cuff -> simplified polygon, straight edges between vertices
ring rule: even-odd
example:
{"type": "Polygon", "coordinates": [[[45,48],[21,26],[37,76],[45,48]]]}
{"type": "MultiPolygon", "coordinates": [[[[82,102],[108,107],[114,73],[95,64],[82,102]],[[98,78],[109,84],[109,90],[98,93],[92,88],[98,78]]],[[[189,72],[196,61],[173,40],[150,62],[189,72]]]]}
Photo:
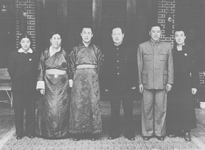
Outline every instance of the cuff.
{"type": "Polygon", "coordinates": [[[45,82],[43,81],[37,81],[36,89],[38,90],[39,89],[45,89],[45,82]]]}
{"type": "Polygon", "coordinates": [[[69,86],[72,87],[73,85],[73,80],[71,79],[69,79],[69,86]]]}

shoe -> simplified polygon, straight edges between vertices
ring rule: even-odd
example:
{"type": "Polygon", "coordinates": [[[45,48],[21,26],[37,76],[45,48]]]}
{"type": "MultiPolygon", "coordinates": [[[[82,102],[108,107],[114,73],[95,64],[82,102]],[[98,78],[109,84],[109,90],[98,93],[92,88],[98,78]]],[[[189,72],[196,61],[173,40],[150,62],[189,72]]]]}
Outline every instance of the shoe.
{"type": "Polygon", "coordinates": [[[164,141],[165,139],[165,137],[163,136],[156,136],[157,139],[161,141],[164,141]]]}
{"type": "Polygon", "coordinates": [[[81,139],[77,137],[74,137],[73,140],[75,141],[79,141],[81,139]]]}
{"type": "Polygon", "coordinates": [[[73,138],[74,141],[78,141],[82,139],[80,138],[83,136],[81,136],[77,134],[78,135],[74,135],[73,138]]]}
{"type": "Polygon", "coordinates": [[[98,139],[94,137],[93,137],[89,139],[92,141],[96,141],[98,139]]]}
{"type": "Polygon", "coordinates": [[[29,135],[27,136],[32,139],[36,136],[33,135],[29,135]]]}
{"type": "Polygon", "coordinates": [[[23,136],[17,136],[16,139],[19,140],[23,138],[23,136]]]}
{"type": "Polygon", "coordinates": [[[112,135],[108,137],[109,140],[113,140],[119,137],[120,136],[114,135],[112,135]]]}
{"type": "Polygon", "coordinates": [[[90,139],[92,141],[96,141],[98,139],[98,135],[94,134],[91,134],[90,139]]]}
{"type": "Polygon", "coordinates": [[[190,142],[191,140],[190,132],[185,132],[184,137],[185,141],[190,142]]]}
{"type": "Polygon", "coordinates": [[[126,136],[124,137],[131,141],[134,141],[135,139],[135,137],[130,136],[126,136]]]}
{"type": "Polygon", "coordinates": [[[143,138],[142,136],[143,140],[147,141],[153,137],[151,136],[143,136],[143,138]]]}
{"type": "Polygon", "coordinates": [[[177,136],[176,134],[169,134],[168,137],[173,138],[177,136]]]}

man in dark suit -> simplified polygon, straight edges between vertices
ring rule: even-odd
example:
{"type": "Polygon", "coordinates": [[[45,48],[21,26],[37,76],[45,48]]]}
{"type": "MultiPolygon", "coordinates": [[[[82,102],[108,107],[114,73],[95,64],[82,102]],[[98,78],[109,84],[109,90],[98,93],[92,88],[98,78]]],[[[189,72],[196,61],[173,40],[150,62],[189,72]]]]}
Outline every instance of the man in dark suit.
{"type": "Polygon", "coordinates": [[[137,62],[136,60],[137,58],[135,53],[134,55],[135,49],[128,45],[123,42],[124,36],[123,30],[119,27],[115,27],[112,31],[112,36],[113,44],[106,49],[108,53],[105,53],[105,58],[103,75],[104,79],[105,79],[103,83],[106,91],[110,93],[111,116],[109,134],[109,139],[114,139],[120,137],[120,125],[119,121],[120,117],[120,107],[121,101],[123,108],[124,112],[125,124],[125,131],[124,136],[130,140],[134,140],[134,136],[135,136],[133,128],[133,97],[132,90],[136,89],[137,83],[137,62]]]}
{"type": "Polygon", "coordinates": [[[139,83],[139,91],[143,94],[142,107],[142,135],[144,140],[148,140],[154,135],[160,140],[164,140],[166,133],[166,125],[165,121],[166,119],[167,97],[167,92],[170,91],[173,83],[173,61],[171,47],[170,43],[162,42],[160,40],[161,32],[161,28],[159,24],[157,24],[152,26],[149,33],[151,37],[150,40],[139,45],[138,52],[138,61],[139,83]]]}

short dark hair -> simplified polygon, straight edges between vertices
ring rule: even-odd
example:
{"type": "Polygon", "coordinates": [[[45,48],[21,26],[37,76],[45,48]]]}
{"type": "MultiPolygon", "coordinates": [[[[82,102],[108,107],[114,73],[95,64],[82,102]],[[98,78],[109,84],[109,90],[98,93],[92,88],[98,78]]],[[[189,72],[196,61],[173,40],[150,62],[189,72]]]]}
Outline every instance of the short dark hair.
{"type": "Polygon", "coordinates": [[[183,31],[186,36],[187,30],[185,27],[178,26],[175,27],[175,32],[179,31],[183,31]]]}
{"type": "Polygon", "coordinates": [[[93,29],[91,25],[85,25],[83,26],[82,26],[80,34],[81,32],[82,34],[83,29],[86,28],[90,28],[93,34],[93,29]]]}
{"type": "Polygon", "coordinates": [[[162,28],[161,24],[157,23],[153,23],[151,24],[150,24],[149,28],[149,32],[152,28],[153,27],[157,26],[161,29],[159,30],[162,30],[162,28]]]}
{"type": "Polygon", "coordinates": [[[26,33],[24,33],[20,35],[19,38],[19,44],[23,38],[27,38],[31,41],[29,42],[32,42],[32,39],[30,35],[26,33]]]}
{"type": "Polygon", "coordinates": [[[62,39],[60,32],[55,31],[51,31],[53,32],[50,32],[49,37],[49,39],[51,39],[53,35],[58,34],[59,34],[62,39]]]}
{"type": "Polygon", "coordinates": [[[118,28],[120,28],[123,34],[125,33],[125,28],[122,26],[113,26],[111,30],[112,33],[113,29],[118,28]]]}

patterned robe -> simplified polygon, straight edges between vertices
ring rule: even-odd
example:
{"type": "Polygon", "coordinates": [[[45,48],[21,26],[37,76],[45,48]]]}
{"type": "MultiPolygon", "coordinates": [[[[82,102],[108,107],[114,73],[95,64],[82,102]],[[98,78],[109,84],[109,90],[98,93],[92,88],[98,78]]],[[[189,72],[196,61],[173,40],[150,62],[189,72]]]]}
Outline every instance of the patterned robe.
{"type": "Polygon", "coordinates": [[[100,50],[93,44],[91,44],[87,47],[85,47],[82,43],[75,47],[74,48],[70,55],[71,66],[73,75],[73,85],[71,93],[70,114],[70,121],[69,132],[74,134],[87,133],[85,132],[94,133],[100,133],[102,130],[102,126],[101,115],[99,106],[100,96],[99,82],[98,78],[99,70],[102,60],[103,56],[100,50]],[[89,64],[98,66],[94,69],[76,69],[77,64],[78,65],[82,65],[83,64],[89,64]]]}
{"type": "Polygon", "coordinates": [[[43,137],[50,138],[58,138],[66,136],[68,132],[69,120],[69,98],[70,94],[69,89],[68,74],[62,75],[55,75],[47,74],[46,71],[48,69],[55,69],[64,70],[68,72],[69,71],[69,67],[67,61],[68,56],[67,56],[66,52],[62,49],[60,51],[55,53],[54,55],[50,56],[49,51],[49,50],[44,51],[41,56],[38,68],[39,72],[38,81],[44,81],[45,83],[45,95],[41,95],[41,97],[38,103],[37,115],[36,119],[37,123],[36,134],[43,137]]]}

